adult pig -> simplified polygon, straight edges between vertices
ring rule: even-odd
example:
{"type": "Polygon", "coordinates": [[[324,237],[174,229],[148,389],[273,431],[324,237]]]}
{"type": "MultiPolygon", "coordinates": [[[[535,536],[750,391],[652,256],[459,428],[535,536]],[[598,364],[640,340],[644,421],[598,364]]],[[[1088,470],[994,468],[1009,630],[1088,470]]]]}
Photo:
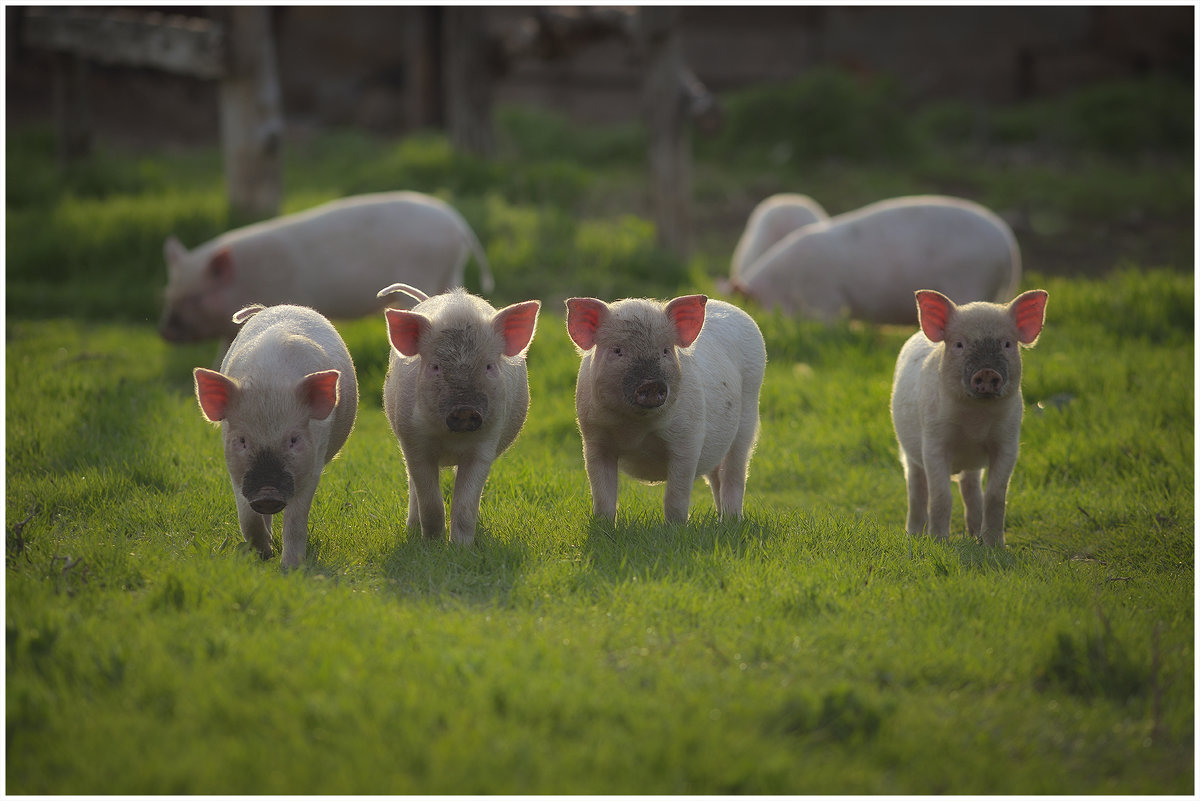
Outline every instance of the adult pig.
{"type": "Polygon", "coordinates": [[[307,305],[330,318],[352,318],[378,312],[386,303],[376,297],[376,288],[398,277],[432,292],[463,284],[465,260],[473,253],[480,266],[483,291],[491,291],[493,282],[483,250],[468,224],[456,210],[436,198],[413,192],[393,192],[349,197],[307,210],[231,231],[188,252],[173,235],[163,246],[169,272],[164,311],[158,328],[163,338],[172,342],[188,342],[211,338],[233,339],[237,328],[230,323],[232,313],[250,303],[307,305]]]}
{"type": "Polygon", "coordinates": [[[595,515],[614,520],[616,514],[619,470],[646,482],[665,482],[664,513],[666,521],[679,524],[687,520],[693,482],[702,475],[709,481],[718,513],[724,518],[741,518],[749,462],[758,431],[758,402],[766,361],[765,343],[755,322],[736,306],[690,294],[665,303],[647,299],[626,299],[609,304],[593,298],[568,298],[567,332],[582,353],[576,391],[576,406],[595,515]]]}
{"type": "Polygon", "coordinates": [[[906,530],[913,535],[926,531],[943,540],[949,536],[952,499],[950,487],[952,476],[958,476],[968,532],[990,545],[1003,546],[1007,488],[1018,457],[1020,428],[1023,411],[1020,346],[1032,347],[1041,332],[1048,295],[1043,289],[1024,292],[1006,305],[979,301],[960,306],[936,291],[924,290],[915,292],[921,329],[903,345],[896,367],[890,408],[905,471],[908,501],[906,530]],[[987,491],[982,490],[982,469],[987,468],[987,491]]]}
{"type": "Polygon", "coordinates": [[[234,314],[234,323],[243,324],[224,358],[220,372],[202,368],[194,369],[196,395],[203,414],[210,422],[221,422],[226,462],[232,484],[242,534],[264,559],[272,557],[271,516],[283,511],[282,565],[286,570],[302,564],[307,548],[309,511],[324,467],[338,453],[352,430],[358,403],[356,372],[344,343],[330,322],[310,308],[288,305],[268,307],[250,306],[234,314]]]}
{"type": "Polygon", "coordinates": [[[746,226],[737,244],[731,262],[730,278],[733,283],[743,280],[749,269],[761,255],[786,236],[810,224],[829,219],[829,214],[815,201],[807,195],[786,193],[770,196],[757,205],[748,218],[746,226]]]}
{"type": "Polygon", "coordinates": [[[783,238],[747,268],[738,288],[768,308],[828,321],[844,316],[876,323],[915,324],[912,293],[920,289],[935,289],[958,303],[1002,300],[1012,296],[1020,280],[1021,262],[1017,242],[1009,226],[986,208],[965,200],[935,196],[915,196],[884,201],[805,227],[783,238]]]}
{"type": "MultiPolygon", "coordinates": [[[[540,302],[533,299],[498,310],[482,299],[459,288],[430,297],[410,292],[421,301],[410,310],[385,309],[392,352],[383,392],[384,410],[403,452],[408,476],[408,527],[419,526],[426,538],[442,538],[445,530],[445,509],[439,483],[439,468],[455,466],[456,472],[452,501],[450,539],[468,545],[474,541],[483,487],[495,459],[513,443],[523,426],[529,407],[527,369],[524,355],[534,335],[540,302]]],[[[407,287],[392,286],[379,294],[411,290],[407,287]]]]}

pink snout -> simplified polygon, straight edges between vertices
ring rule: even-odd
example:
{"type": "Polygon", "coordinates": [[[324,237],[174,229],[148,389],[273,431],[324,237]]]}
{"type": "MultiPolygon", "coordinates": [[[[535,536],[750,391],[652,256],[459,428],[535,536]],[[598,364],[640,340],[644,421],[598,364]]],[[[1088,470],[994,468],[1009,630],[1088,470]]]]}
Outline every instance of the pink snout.
{"type": "Polygon", "coordinates": [[[998,372],[989,368],[978,370],[972,377],[971,382],[972,391],[978,396],[995,396],[1000,394],[1004,387],[1004,380],[998,372]]]}

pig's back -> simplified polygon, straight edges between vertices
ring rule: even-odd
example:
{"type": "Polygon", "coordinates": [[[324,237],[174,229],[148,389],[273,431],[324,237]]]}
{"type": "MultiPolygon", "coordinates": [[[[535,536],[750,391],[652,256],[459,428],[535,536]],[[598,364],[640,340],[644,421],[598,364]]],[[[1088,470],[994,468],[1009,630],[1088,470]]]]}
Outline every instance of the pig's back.
{"type": "Polygon", "coordinates": [[[751,213],[744,231],[736,246],[731,262],[731,279],[746,279],[757,269],[756,262],[770,248],[785,237],[806,226],[828,219],[828,215],[820,205],[806,195],[792,194],[778,194],[765,199],[751,213]]]}
{"type": "Polygon", "coordinates": [[[744,415],[752,411],[756,414],[766,361],[765,343],[757,326],[749,315],[733,305],[720,301],[711,300],[706,304],[704,325],[693,347],[693,363],[698,370],[704,393],[704,439],[698,466],[698,475],[707,474],[723,460],[733,442],[744,415]]]}
{"type": "Polygon", "coordinates": [[[239,275],[255,298],[286,300],[315,305],[332,317],[356,317],[378,310],[386,303],[375,296],[379,289],[397,280],[407,280],[432,293],[448,288],[440,285],[466,260],[471,236],[462,216],[444,202],[418,193],[399,192],[357,196],[328,203],[310,210],[246,228],[227,236],[240,268],[254,275],[239,275]]]}
{"type": "Polygon", "coordinates": [[[705,309],[705,323],[694,345],[694,350],[699,363],[713,362],[733,365],[743,384],[754,386],[761,383],[766,361],[765,343],[757,325],[745,311],[731,304],[717,300],[708,300],[705,309]]]}
{"type": "Polygon", "coordinates": [[[982,206],[953,198],[920,197],[881,202],[835,220],[826,233],[846,249],[844,295],[852,317],[880,322],[907,324],[917,321],[912,292],[921,289],[935,289],[960,304],[973,301],[993,301],[1004,297],[1019,278],[1019,253],[1013,233],[1003,221],[982,206]]]}
{"type": "Polygon", "coordinates": [[[895,429],[901,449],[919,464],[921,460],[921,374],[928,357],[935,347],[921,331],[917,331],[905,342],[898,356],[892,388],[891,409],[895,429]]]}

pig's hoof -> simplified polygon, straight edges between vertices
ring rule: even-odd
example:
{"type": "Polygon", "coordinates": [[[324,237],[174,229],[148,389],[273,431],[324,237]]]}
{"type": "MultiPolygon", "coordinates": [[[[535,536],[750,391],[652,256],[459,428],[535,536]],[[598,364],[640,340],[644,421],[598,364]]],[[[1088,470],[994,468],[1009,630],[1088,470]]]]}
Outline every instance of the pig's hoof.
{"type": "Polygon", "coordinates": [[[261,561],[267,561],[274,557],[275,553],[273,548],[269,543],[264,547],[248,542],[243,542],[241,546],[242,552],[249,552],[255,554],[261,561]]]}

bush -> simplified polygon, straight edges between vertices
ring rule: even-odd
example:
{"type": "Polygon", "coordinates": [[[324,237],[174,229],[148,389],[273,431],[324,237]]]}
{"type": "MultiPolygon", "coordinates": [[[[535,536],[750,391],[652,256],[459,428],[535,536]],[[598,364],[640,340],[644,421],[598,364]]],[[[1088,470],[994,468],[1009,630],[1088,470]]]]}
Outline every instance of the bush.
{"type": "Polygon", "coordinates": [[[822,68],[787,83],[754,87],[724,97],[725,118],[720,132],[711,139],[697,139],[696,152],[701,158],[758,166],[765,161],[779,166],[792,162],[803,163],[830,157],[850,159],[890,159],[908,154],[914,148],[897,85],[887,78],[861,79],[844,72],[822,68]]]}

